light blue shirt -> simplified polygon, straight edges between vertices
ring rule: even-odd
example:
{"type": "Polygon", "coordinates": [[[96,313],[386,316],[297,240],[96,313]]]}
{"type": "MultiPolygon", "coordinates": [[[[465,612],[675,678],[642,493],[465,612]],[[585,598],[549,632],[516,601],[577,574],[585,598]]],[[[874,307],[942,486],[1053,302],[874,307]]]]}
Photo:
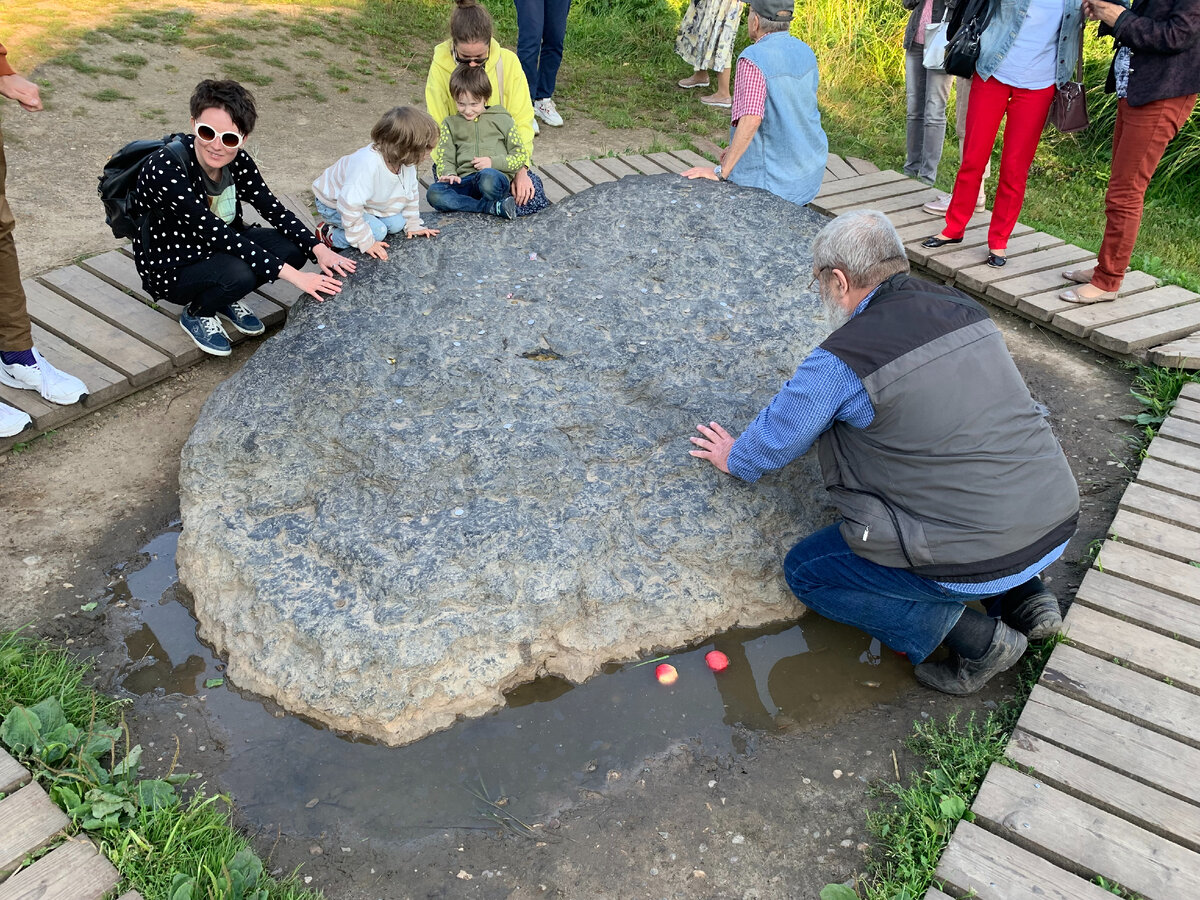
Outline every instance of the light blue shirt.
{"type": "Polygon", "coordinates": [[[1064,0],[1031,0],[1014,41],[992,76],[1008,86],[1032,90],[1043,89],[1055,84],[1058,35],[1064,12],[1064,0]]]}

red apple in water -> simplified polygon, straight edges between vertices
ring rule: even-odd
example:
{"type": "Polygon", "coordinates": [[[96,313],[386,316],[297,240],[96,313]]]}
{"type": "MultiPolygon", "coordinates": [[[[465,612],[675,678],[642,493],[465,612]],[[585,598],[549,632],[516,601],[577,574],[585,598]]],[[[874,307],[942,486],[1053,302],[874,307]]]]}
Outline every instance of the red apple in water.
{"type": "Polygon", "coordinates": [[[657,666],[655,672],[656,677],[659,682],[665,685],[670,685],[675,683],[678,678],[678,673],[675,667],[666,663],[664,663],[657,666]]]}
{"type": "Polygon", "coordinates": [[[712,650],[705,655],[705,662],[712,671],[717,672],[725,670],[729,665],[729,660],[726,654],[718,650],[712,650]]]}

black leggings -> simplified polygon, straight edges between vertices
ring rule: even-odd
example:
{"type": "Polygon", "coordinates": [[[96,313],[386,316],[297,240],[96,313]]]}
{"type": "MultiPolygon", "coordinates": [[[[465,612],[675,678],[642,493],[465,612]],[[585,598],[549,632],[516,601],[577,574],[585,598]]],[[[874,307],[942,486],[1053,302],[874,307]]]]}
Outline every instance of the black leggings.
{"type": "MultiPolygon", "coordinates": [[[[189,314],[199,316],[213,316],[220,310],[245,296],[265,282],[241,259],[233,255],[220,253],[207,259],[180,269],[177,282],[166,299],[170,302],[186,306],[189,314]]],[[[276,230],[262,227],[251,227],[242,232],[242,237],[253,242],[298,270],[308,261],[305,252],[276,230]]]]}

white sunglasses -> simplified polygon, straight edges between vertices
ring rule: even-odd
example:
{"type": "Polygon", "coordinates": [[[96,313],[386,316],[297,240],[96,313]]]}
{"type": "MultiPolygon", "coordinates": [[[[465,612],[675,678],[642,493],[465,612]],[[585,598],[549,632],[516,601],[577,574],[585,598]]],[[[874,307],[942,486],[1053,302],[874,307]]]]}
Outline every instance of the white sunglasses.
{"type": "Polygon", "coordinates": [[[203,143],[208,144],[218,139],[224,148],[235,149],[240,148],[244,141],[244,136],[236,131],[219,132],[210,125],[197,121],[194,125],[194,135],[203,143]]]}

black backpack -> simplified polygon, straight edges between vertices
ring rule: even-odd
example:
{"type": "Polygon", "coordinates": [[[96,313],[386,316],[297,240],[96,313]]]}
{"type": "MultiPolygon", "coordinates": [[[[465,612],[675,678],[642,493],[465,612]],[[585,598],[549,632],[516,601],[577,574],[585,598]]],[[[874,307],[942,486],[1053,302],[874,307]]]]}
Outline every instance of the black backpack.
{"type": "Polygon", "coordinates": [[[139,170],[147,158],[166,146],[187,171],[189,154],[183,142],[184,134],[171,134],[160,139],[140,140],[127,144],[109,158],[99,178],[98,194],[105,210],[105,221],[117,238],[132,238],[139,236],[149,219],[149,214],[134,217],[129,211],[130,194],[134,188],[139,170]]]}

